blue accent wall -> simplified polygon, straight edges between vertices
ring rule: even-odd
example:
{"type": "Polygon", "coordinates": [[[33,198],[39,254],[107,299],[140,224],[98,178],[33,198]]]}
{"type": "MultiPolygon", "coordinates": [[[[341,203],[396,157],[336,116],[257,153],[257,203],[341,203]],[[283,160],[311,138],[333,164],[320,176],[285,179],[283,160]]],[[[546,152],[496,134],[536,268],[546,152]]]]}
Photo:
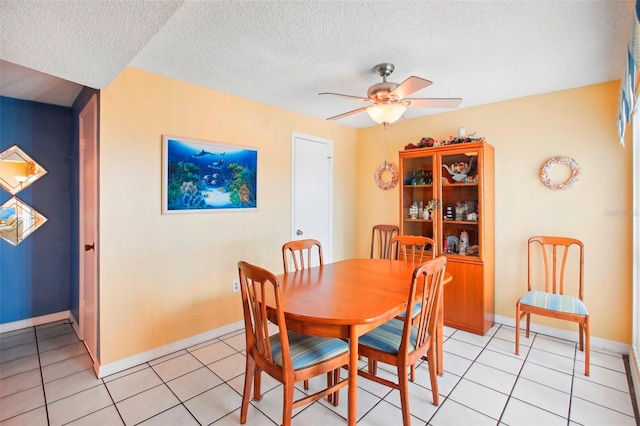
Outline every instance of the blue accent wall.
{"type": "MultiPolygon", "coordinates": [[[[72,261],[72,197],[77,198],[70,185],[72,169],[71,160],[73,137],[72,109],[53,105],[0,97],[0,152],[16,144],[47,170],[47,174],[27,188],[15,195],[49,219],[46,223],[16,247],[0,239],[0,324],[27,319],[71,309],[72,261]]],[[[13,196],[0,188],[0,204],[5,202],[13,196]]]]}

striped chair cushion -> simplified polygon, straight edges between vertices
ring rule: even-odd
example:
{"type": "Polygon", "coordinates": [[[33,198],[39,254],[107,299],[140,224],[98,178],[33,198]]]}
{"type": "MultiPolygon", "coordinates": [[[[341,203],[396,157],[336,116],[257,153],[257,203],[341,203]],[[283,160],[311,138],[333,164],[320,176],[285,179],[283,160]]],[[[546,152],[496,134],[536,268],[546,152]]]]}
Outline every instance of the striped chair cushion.
{"type": "MultiPolygon", "coordinates": [[[[414,306],[412,312],[412,318],[414,318],[420,313],[422,306],[422,302],[419,302],[415,305],[414,306]]],[[[404,312],[403,312],[397,316],[400,318],[404,318],[406,313],[404,312]]]]}
{"type": "MultiPolygon", "coordinates": [[[[394,318],[360,337],[359,343],[391,354],[397,354],[401,343],[404,324],[404,320],[401,320],[394,318]]],[[[413,351],[415,348],[417,331],[417,327],[412,326],[409,351],[413,351]]]]}
{"type": "Polygon", "coordinates": [[[530,291],[520,298],[520,303],[522,304],[546,309],[561,312],[582,315],[588,315],[587,309],[584,303],[579,298],[575,297],[538,291],[530,291]]]}
{"type": "MultiPolygon", "coordinates": [[[[294,370],[301,369],[328,359],[348,351],[349,347],[347,343],[339,339],[309,336],[293,332],[288,332],[288,336],[291,355],[294,370]]],[[[276,364],[281,367],[283,366],[280,339],[280,335],[277,333],[270,337],[273,358],[276,364]]]]}

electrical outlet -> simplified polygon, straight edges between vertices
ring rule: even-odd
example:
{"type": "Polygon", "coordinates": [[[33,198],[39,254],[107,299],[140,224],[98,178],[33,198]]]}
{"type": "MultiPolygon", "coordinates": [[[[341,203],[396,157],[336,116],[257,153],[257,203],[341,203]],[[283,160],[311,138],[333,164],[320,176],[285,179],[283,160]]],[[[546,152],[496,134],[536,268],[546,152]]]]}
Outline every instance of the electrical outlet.
{"type": "Polygon", "coordinates": [[[240,290],[240,283],[239,279],[233,279],[232,282],[232,292],[239,292],[240,290]]]}

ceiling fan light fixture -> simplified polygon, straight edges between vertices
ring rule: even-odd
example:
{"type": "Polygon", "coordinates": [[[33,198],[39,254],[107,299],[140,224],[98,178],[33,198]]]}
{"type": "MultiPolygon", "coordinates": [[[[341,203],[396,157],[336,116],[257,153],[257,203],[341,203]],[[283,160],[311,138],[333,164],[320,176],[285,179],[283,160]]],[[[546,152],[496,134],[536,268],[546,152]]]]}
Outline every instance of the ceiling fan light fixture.
{"type": "Polygon", "coordinates": [[[380,124],[387,123],[393,123],[399,119],[403,114],[406,110],[406,106],[399,103],[380,103],[369,106],[365,110],[372,120],[380,124]]]}

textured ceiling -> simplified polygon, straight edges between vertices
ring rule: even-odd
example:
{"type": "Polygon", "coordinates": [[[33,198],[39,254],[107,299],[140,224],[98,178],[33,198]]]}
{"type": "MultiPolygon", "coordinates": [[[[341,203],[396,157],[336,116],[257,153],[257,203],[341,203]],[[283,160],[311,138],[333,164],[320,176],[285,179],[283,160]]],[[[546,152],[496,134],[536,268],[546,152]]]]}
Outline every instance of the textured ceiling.
{"type": "MultiPolygon", "coordinates": [[[[2,0],[0,10],[0,95],[69,106],[82,86],[104,89],[127,67],[136,68],[322,119],[361,107],[361,101],[318,95],[322,91],[366,97],[367,87],[382,81],[373,68],[377,63],[392,62],[396,69],[389,79],[398,83],[413,75],[431,80],[434,84],[415,93],[413,97],[462,97],[461,108],[620,79],[624,65],[626,42],[634,13],[634,0],[561,1],[265,1],[62,0],[56,1],[2,0]]],[[[336,122],[355,128],[375,125],[364,112],[336,122]]],[[[404,114],[408,118],[440,112],[430,108],[411,108],[404,114]]]]}

